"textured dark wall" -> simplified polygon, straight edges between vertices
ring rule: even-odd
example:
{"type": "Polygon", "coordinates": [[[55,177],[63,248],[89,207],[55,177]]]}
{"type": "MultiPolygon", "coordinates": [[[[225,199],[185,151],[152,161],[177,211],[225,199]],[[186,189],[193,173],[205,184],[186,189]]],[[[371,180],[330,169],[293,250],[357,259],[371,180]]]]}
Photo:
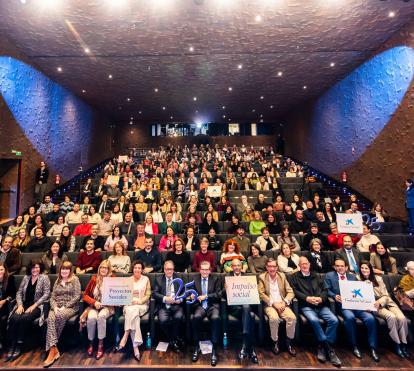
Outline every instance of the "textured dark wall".
{"type": "Polygon", "coordinates": [[[77,97],[41,73],[23,56],[5,40],[1,39],[0,52],[0,158],[13,158],[12,150],[17,150],[23,152],[22,203],[22,208],[26,207],[33,201],[34,173],[42,159],[48,163],[50,172],[49,189],[53,188],[53,179],[56,174],[60,174],[62,182],[71,178],[77,174],[80,165],[87,168],[107,157],[112,156],[112,135],[108,122],[77,97]]]}
{"type": "Polygon", "coordinates": [[[287,152],[296,157],[307,161],[314,166],[334,177],[338,178],[343,170],[347,171],[350,185],[373,200],[381,202],[392,215],[399,218],[405,218],[404,199],[404,179],[414,175],[414,121],[413,117],[414,91],[414,50],[414,22],[400,31],[375,52],[371,59],[360,67],[314,102],[309,103],[287,117],[287,128],[286,132],[287,152]]]}

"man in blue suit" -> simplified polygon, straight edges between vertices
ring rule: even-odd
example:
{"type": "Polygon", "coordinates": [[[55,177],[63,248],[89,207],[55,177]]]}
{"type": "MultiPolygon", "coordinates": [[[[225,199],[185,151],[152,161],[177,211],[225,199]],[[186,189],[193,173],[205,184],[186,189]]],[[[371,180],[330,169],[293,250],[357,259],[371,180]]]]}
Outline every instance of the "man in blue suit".
{"type": "Polygon", "coordinates": [[[343,316],[345,327],[347,331],[349,341],[353,348],[353,353],[357,358],[361,358],[361,354],[357,346],[356,337],[356,318],[358,318],[366,325],[368,332],[368,341],[370,348],[370,353],[374,361],[378,362],[379,358],[376,352],[377,344],[377,332],[375,319],[372,313],[368,311],[344,309],[342,308],[339,281],[340,280],[356,281],[357,279],[353,274],[348,272],[348,266],[344,259],[340,258],[335,259],[334,267],[335,271],[332,271],[326,274],[325,279],[325,285],[328,291],[328,296],[334,300],[335,302],[338,313],[343,316]]]}

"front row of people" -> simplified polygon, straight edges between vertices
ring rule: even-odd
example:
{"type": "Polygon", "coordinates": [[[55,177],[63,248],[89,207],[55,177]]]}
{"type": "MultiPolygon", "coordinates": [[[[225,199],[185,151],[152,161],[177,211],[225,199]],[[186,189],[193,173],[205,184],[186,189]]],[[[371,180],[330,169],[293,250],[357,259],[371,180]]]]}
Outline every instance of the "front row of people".
{"type": "MultiPolygon", "coordinates": [[[[397,353],[401,358],[409,357],[407,342],[408,330],[407,319],[389,295],[381,277],[376,275],[368,262],[362,261],[359,265],[359,276],[348,273],[348,263],[338,256],[334,264],[335,271],[330,272],[324,277],[310,270],[310,264],[306,256],[299,259],[299,271],[290,276],[289,281],[278,269],[277,261],[270,257],[266,263],[266,272],[258,276],[258,290],[269,323],[273,353],[279,354],[279,322],[284,321],[286,325],[286,347],[289,354],[294,357],[296,353],[293,342],[297,321],[292,305],[294,298],[298,300],[299,309],[309,322],[318,342],[317,357],[322,363],[328,359],[334,366],[340,366],[341,362],[334,349],[339,319],[331,310],[330,300],[335,303],[335,312],[343,317],[350,345],[356,358],[362,357],[357,344],[356,318],[361,319],[368,331],[368,342],[372,359],[378,363],[376,316],[385,319],[397,353]],[[343,309],[339,286],[339,280],[358,280],[370,280],[374,288],[377,312],[343,309]],[[324,330],[319,319],[323,319],[326,325],[324,330]]],[[[156,277],[153,291],[148,277],[144,275],[144,264],[138,260],[132,264],[133,299],[131,304],[123,307],[125,319],[125,331],[116,350],[124,350],[129,337],[132,342],[134,357],[139,362],[141,358],[139,348],[143,343],[140,320],[148,312],[151,293],[155,301],[163,340],[168,341],[171,350],[179,352],[182,345],[180,332],[185,316],[185,300],[194,300],[191,309],[191,322],[194,344],[192,361],[196,363],[200,354],[201,325],[204,318],[208,318],[212,345],[211,365],[215,366],[218,361],[218,347],[221,323],[220,303],[226,291],[219,276],[211,274],[210,261],[201,262],[199,274],[194,277],[194,293],[187,298],[176,299],[179,288],[174,271],[174,262],[167,260],[164,264],[164,274],[156,277]]],[[[73,272],[73,265],[68,261],[63,262],[59,269],[57,279],[51,292],[49,277],[43,273],[42,260],[33,259],[30,263],[16,295],[16,303],[10,313],[7,330],[9,349],[5,361],[13,361],[21,355],[23,343],[30,337],[30,327],[35,319],[39,319],[39,325],[47,322],[46,349],[49,353],[44,363],[45,368],[50,366],[61,356],[57,347],[59,338],[67,321],[80,312],[81,286],[78,278],[73,272]],[[50,299],[50,310],[46,319],[45,305],[50,299]]],[[[99,266],[97,274],[91,277],[83,295],[86,308],[80,317],[81,328],[86,325],[89,343],[87,349],[88,356],[94,356],[94,343],[97,335],[98,341],[95,359],[103,358],[107,319],[115,313],[115,307],[102,305],[103,278],[113,275],[110,261],[104,259],[99,266]]],[[[243,341],[239,355],[240,359],[250,358],[253,363],[259,363],[254,347],[254,330],[255,314],[251,305],[227,306],[229,313],[241,321],[243,341]]],[[[0,263],[0,314],[5,315],[5,305],[14,298],[14,277],[7,274],[4,264],[0,263]]],[[[244,274],[240,260],[233,259],[231,276],[239,276],[244,274]]],[[[414,276],[414,269],[410,269],[408,277],[414,276]]]]}

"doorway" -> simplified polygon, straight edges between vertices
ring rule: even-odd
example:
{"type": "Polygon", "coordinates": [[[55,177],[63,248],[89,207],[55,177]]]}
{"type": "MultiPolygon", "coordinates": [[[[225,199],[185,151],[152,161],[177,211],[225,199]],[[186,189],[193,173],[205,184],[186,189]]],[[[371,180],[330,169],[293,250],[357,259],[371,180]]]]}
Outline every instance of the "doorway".
{"type": "Polygon", "coordinates": [[[22,160],[20,159],[0,159],[0,223],[14,218],[18,215],[20,208],[21,171],[22,160]]]}

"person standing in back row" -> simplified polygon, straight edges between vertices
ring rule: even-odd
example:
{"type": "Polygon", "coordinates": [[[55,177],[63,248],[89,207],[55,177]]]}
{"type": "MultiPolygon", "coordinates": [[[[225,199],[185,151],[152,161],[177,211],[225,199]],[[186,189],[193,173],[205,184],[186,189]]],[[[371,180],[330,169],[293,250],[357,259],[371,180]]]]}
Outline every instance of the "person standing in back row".
{"type": "Polygon", "coordinates": [[[410,234],[414,233],[414,181],[411,179],[407,179],[405,183],[406,187],[406,206],[408,214],[408,231],[410,234]]]}
{"type": "Polygon", "coordinates": [[[41,202],[44,200],[45,192],[46,194],[47,183],[49,175],[49,171],[44,161],[40,161],[40,166],[36,171],[35,181],[36,181],[34,193],[35,193],[35,198],[36,202],[41,202]]]}

